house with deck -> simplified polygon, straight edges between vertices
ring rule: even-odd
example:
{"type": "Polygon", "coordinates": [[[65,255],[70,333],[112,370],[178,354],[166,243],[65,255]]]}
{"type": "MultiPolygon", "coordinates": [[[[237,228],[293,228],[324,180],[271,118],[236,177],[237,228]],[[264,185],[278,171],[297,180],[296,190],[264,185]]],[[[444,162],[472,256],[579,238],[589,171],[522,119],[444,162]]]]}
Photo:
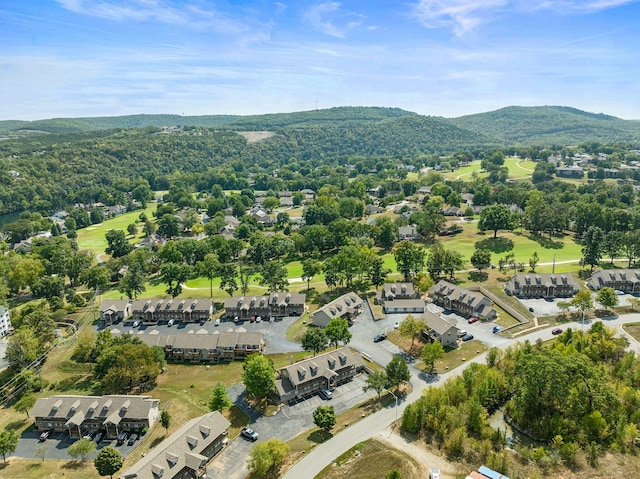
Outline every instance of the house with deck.
{"type": "Polygon", "coordinates": [[[493,307],[493,302],[479,292],[475,292],[468,289],[457,286],[442,279],[427,292],[432,299],[433,303],[447,309],[468,317],[477,317],[484,320],[491,320],[497,318],[497,313],[493,307]]]}

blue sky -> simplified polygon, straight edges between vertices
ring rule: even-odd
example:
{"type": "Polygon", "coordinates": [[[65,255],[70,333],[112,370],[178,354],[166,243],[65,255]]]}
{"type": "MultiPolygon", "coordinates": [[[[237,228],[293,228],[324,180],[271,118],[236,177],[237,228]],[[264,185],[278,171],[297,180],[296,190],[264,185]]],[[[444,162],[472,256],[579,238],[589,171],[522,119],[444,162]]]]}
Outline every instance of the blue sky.
{"type": "Polygon", "coordinates": [[[563,105],[640,120],[640,0],[345,0],[341,1],[281,0],[1,0],[0,9],[0,119],[39,119],[57,117],[102,116],[145,113],[204,114],[253,114],[299,111],[338,106],[395,106],[422,114],[452,117],[510,106],[563,105]]]}

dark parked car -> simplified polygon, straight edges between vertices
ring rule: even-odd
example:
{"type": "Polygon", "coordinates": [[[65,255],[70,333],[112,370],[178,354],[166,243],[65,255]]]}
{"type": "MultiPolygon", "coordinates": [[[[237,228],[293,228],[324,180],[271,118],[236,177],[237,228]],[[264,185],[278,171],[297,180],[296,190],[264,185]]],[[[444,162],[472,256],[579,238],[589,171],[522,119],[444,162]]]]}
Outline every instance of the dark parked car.
{"type": "Polygon", "coordinates": [[[43,442],[46,441],[51,434],[51,431],[47,430],[42,432],[39,437],[39,441],[43,442]]]}
{"type": "Polygon", "coordinates": [[[387,339],[387,335],[385,333],[381,333],[377,335],[376,335],[373,340],[375,342],[380,342],[386,339],[387,339]]]}
{"type": "Polygon", "coordinates": [[[249,428],[243,428],[241,431],[241,436],[249,440],[254,441],[258,440],[258,433],[253,430],[249,428]]]}
{"type": "Polygon", "coordinates": [[[463,342],[464,341],[469,341],[474,339],[474,336],[471,334],[467,334],[461,338],[463,342]]]}
{"type": "Polygon", "coordinates": [[[528,309],[530,312],[534,312],[534,308],[533,307],[529,307],[528,309]]]}
{"type": "Polygon", "coordinates": [[[556,328],[552,330],[552,334],[554,335],[558,335],[562,333],[563,331],[563,329],[561,328],[556,328]]]}
{"type": "Polygon", "coordinates": [[[122,445],[129,437],[129,432],[125,431],[121,432],[120,432],[117,437],[117,443],[118,445],[122,445]]]}
{"type": "Polygon", "coordinates": [[[500,327],[498,326],[494,326],[492,332],[495,334],[499,332],[500,331],[500,327]]]}
{"type": "Polygon", "coordinates": [[[138,433],[132,433],[128,441],[128,445],[130,446],[134,444],[135,442],[139,437],[138,433]]]}

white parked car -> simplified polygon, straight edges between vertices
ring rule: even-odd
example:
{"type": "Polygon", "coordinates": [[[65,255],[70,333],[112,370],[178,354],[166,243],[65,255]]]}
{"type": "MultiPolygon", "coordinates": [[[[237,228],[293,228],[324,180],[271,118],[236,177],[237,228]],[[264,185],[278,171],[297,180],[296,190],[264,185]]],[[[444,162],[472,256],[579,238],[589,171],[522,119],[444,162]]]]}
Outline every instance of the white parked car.
{"type": "Polygon", "coordinates": [[[429,478],[432,479],[440,479],[440,472],[439,468],[438,468],[432,467],[434,468],[430,468],[429,478]]]}
{"type": "Polygon", "coordinates": [[[394,329],[398,329],[399,327],[399,321],[395,321],[394,325],[394,329]]]}
{"type": "Polygon", "coordinates": [[[175,321],[174,319],[170,319],[167,324],[168,327],[169,325],[169,327],[174,325],[175,321]]]}
{"type": "Polygon", "coordinates": [[[219,318],[215,320],[214,325],[215,326],[219,326],[220,324],[220,318],[219,318]]]}
{"type": "Polygon", "coordinates": [[[134,321],[132,325],[133,328],[135,328],[139,326],[140,325],[140,321],[134,321]]]}

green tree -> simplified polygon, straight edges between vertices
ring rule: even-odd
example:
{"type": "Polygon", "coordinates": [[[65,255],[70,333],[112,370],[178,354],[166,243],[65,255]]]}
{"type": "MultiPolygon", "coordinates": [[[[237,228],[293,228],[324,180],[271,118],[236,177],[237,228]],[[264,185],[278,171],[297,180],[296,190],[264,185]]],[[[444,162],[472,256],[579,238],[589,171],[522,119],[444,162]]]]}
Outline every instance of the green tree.
{"type": "Polygon", "coordinates": [[[249,453],[249,460],[247,466],[250,470],[254,471],[259,477],[265,477],[269,472],[278,470],[283,463],[289,451],[289,447],[287,443],[273,437],[265,442],[256,444],[249,453]]]}
{"type": "Polygon", "coordinates": [[[136,225],[134,224],[136,223],[132,223],[127,226],[127,231],[129,235],[134,236],[137,234],[138,230],[136,225]]]}
{"type": "Polygon", "coordinates": [[[328,339],[327,335],[323,329],[314,327],[310,327],[304,334],[301,339],[301,345],[303,350],[306,351],[313,352],[314,356],[319,352],[323,350],[327,347],[328,339]]]}
{"type": "Polygon", "coordinates": [[[285,291],[288,287],[288,280],[287,278],[288,274],[286,269],[282,263],[278,261],[269,261],[261,266],[259,284],[267,287],[269,292],[285,291]]]}
{"type": "Polygon", "coordinates": [[[123,464],[123,459],[121,454],[117,449],[112,446],[106,446],[101,449],[94,461],[94,464],[100,476],[109,476],[111,477],[121,469],[123,464]]]}
{"type": "Polygon", "coordinates": [[[405,281],[409,281],[411,277],[424,268],[426,253],[422,247],[409,241],[402,241],[394,248],[394,256],[398,269],[404,276],[405,281]]]}
{"type": "Polygon", "coordinates": [[[243,367],[242,381],[248,393],[257,398],[265,398],[275,389],[275,369],[272,361],[259,353],[255,353],[248,356],[245,360],[243,367]]]}
{"type": "Polygon", "coordinates": [[[218,255],[214,253],[207,253],[202,261],[196,264],[196,269],[201,276],[203,276],[209,280],[209,297],[213,299],[213,279],[218,276],[218,270],[220,267],[220,262],[218,259],[218,255]]]}
{"type": "Polygon", "coordinates": [[[218,272],[220,279],[220,288],[227,292],[231,297],[233,294],[238,288],[236,279],[237,273],[237,268],[235,264],[231,263],[221,263],[218,272]]]}
{"type": "Polygon", "coordinates": [[[303,272],[302,279],[307,282],[307,290],[311,289],[310,288],[310,280],[322,271],[322,266],[321,262],[313,258],[306,258],[302,263],[303,272]]]}
{"type": "Polygon", "coordinates": [[[92,291],[98,289],[103,290],[110,284],[110,276],[109,271],[106,266],[97,265],[86,269],[80,274],[80,282],[86,285],[88,289],[92,291]]]}
{"type": "Polygon", "coordinates": [[[228,395],[226,387],[220,382],[217,382],[213,389],[212,396],[209,402],[209,409],[212,411],[220,411],[233,405],[233,402],[228,395]]]}
{"type": "Polygon", "coordinates": [[[538,265],[539,260],[537,252],[534,251],[529,261],[529,265],[531,269],[532,272],[535,272],[535,270],[538,265]]]}
{"type": "Polygon", "coordinates": [[[13,430],[8,430],[4,429],[0,434],[0,453],[3,458],[3,460],[6,464],[6,456],[12,454],[17,448],[20,437],[17,431],[13,430]]]}
{"type": "Polygon", "coordinates": [[[366,377],[365,384],[363,387],[363,391],[374,390],[377,394],[379,400],[383,391],[388,380],[385,371],[373,371],[366,377]]]}
{"type": "Polygon", "coordinates": [[[339,342],[342,342],[345,346],[350,342],[352,335],[349,329],[349,324],[347,320],[342,318],[337,317],[330,320],[324,330],[330,345],[334,345],[337,349],[339,342]]]}
{"type": "Polygon", "coordinates": [[[32,328],[27,326],[21,326],[9,338],[5,355],[5,358],[11,370],[17,372],[27,367],[37,359],[39,354],[39,342],[36,331],[32,328]]]}
{"type": "Polygon", "coordinates": [[[137,299],[138,295],[146,290],[144,273],[142,267],[137,263],[135,263],[130,266],[125,274],[121,279],[118,286],[118,290],[126,295],[129,299],[137,299]]]}
{"type": "Polygon", "coordinates": [[[126,255],[133,250],[133,245],[129,244],[123,230],[110,230],[104,235],[108,245],[104,252],[115,258],[121,257],[126,255]]]}
{"type": "Polygon", "coordinates": [[[480,219],[478,225],[479,230],[482,231],[489,230],[494,231],[494,238],[496,238],[498,230],[508,230],[512,229],[512,217],[511,212],[507,206],[502,204],[496,204],[494,205],[490,205],[483,209],[480,214],[480,219]]]}
{"type": "Polygon", "coordinates": [[[399,356],[394,356],[392,360],[387,364],[386,369],[386,373],[390,387],[394,387],[398,388],[402,383],[410,380],[410,371],[406,361],[403,357],[399,356]]]}
{"type": "Polygon", "coordinates": [[[36,400],[35,396],[30,392],[25,393],[13,406],[16,411],[21,413],[25,413],[28,419],[29,417],[29,412],[35,404],[36,400]]]}
{"type": "Polygon", "coordinates": [[[570,302],[571,306],[577,308],[582,314],[582,320],[584,320],[585,314],[587,311],[593,309],[594,305],[592,296],[590,290],[580,290],[574,297],[570,302]]]}
{"type": "Polygon", "coordinates": [[[421,352],[421,358],[424,362],[425,366],[429,371],[433,372],[435,368],[435,362],[440,359],[444,358],[445,352],[440,341],[433,341],[433,342],[425,344],[421,352]]]}
{"type": "Polygon", "coordinates": [[[415,340],[421,336],[422,331],[426,330],[427,326],[425,320],[421,318],[417,318],[410,314],[399,324],[399,331],[400,335],[411,339],[410,351],[412,351],[414,346],[415,340]]]}
{"type": "Polygon", "coordinates": [[[391,269],[384,267],[384,262],[383,257],[375,256],[372,261],[369,273],[369,279],[374,286],[375,286],[376,290],[386,282],[387,276],[391,273],[391,269]]]}
{"type": "Polygon", "coordinates": [[[619,299],[614,289],[610,287],[602,287],[598,292],[596,296],[596,301],[602,305],[606,309],[613,308],[618,305],[619,299]]]}
{"type": "Polygon", "coordinates": [[[68,453],[72,458],[76,459],[80,457],[82,461],[85,461],[89,455],[96,451],[97,446],[95,442],[90,439],[80,439],[75,443],[68,448],[68,453]]]}
{"type": "Polygon", "coordinates": [[[480,272],[484,269],[488,269],[491,264],[491,251],[486,249],[476,249],[472,255],[470,259],[472,265],[480,272]]]}
{"type": "Polygon", "coordinates": [[[162,265],[160,273],[161,281],[167,285],[166,292],[174,298],[181,294],[183,289],[183,283],[189,279],[193,270],[188,264],[167,263],[162,265]]]}
{"type": "Polygon", "coordinates": [[[167,237],[171,238],[179,235],[180,231],[179,227],[180,225],[180,218],[172,214],[165,214],[157,219],[157,229],[159,233],[167,237]]]}
{"type": "Polygon", "coordinates": [[[162,411],[160,418],[161,425],[165,428],[167,434],[171,423],[171,417],[168,411],[166,409],[162,411]]]}
{"type": "Polygon", "coordinates": [[[586,232],[583,238],[583,242],[582,251],[583,257],[582,261],[584,265],[590,266],[592,272],[594,267],[600,263],[602,256],[602,252],[601,250],[604,239],[604,234],[603,230],[595,226],[591,226],[586,232]]]}
{"type": "Polygon", "coordinates": [[[336,418],[333,406],[318,406],[313,413],[314,424],[325,432],[329,433],[336,423],[336,418]]]}

